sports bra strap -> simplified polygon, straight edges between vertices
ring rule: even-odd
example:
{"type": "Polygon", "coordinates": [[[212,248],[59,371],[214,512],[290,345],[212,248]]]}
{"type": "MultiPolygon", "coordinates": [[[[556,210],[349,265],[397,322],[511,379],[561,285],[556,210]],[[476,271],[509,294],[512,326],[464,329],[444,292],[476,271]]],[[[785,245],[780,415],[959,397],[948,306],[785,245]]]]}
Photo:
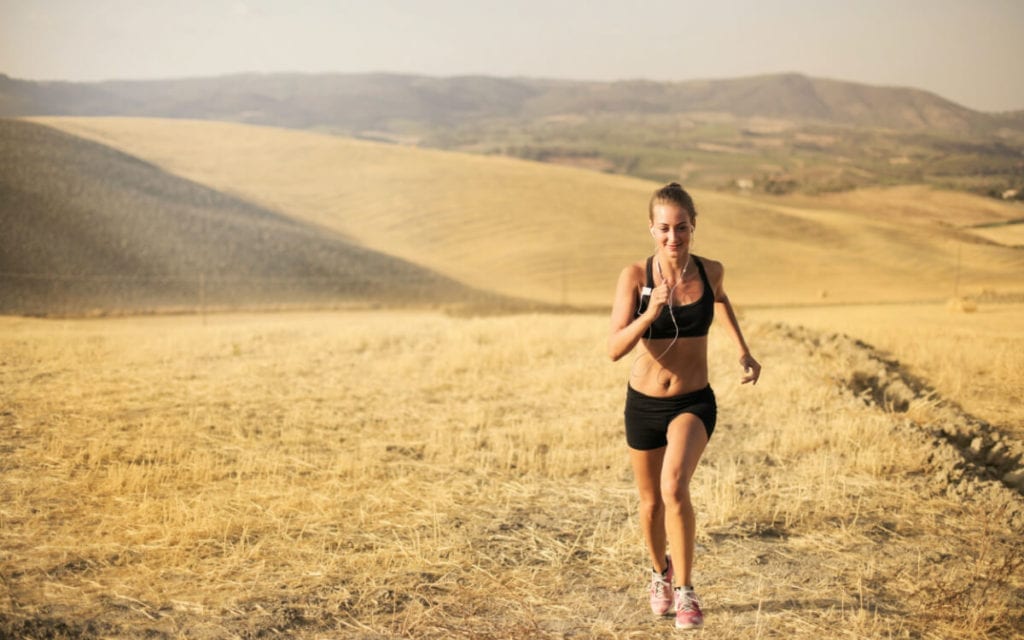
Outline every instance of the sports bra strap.
{"type": "Polygon", "coordinates": [[[701,260],[697,256],[693,256],[693,260],[694,260],[696,264],[704,286],[710,290],[710,283],[701,260]]]}
{"type": "MultiPolygon", "coordinates": [[[[704,286],[710,289],[710,283],[702,262],[695,254],[691,256],[697,267],[704,286]]],[[[653,289],[654,287],[654,283],[652,265],[654,256],[648,256],[646,263],[646,287],[653,289]]]]}

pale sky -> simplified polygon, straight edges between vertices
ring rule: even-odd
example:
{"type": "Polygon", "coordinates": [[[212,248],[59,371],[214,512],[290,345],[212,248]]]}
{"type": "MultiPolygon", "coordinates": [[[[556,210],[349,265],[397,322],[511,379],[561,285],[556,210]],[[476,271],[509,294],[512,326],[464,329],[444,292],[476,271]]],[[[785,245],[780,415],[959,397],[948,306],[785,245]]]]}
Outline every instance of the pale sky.
{"type": "Polygon", "coordinates": [[[19,79],[76,80],[175,78],[246,72],[393,72],[443,76],[471,74],[590,80],[646,79],[675,81],[703,78],[724,78],[793,71],[815,76],[882,85],[911,86],[928,90],[968,107],[988,111],[1024,109],[1024,0],[770,0],[704,1],[666,0],[605,2],[595,0],[0,0],[0,72],[19,79]]]}

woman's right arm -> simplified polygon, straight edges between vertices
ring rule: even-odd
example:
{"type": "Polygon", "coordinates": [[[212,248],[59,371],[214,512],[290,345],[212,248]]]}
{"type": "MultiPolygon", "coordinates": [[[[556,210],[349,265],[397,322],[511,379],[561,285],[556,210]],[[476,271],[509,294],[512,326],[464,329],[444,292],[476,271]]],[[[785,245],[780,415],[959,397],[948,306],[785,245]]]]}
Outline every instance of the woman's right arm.
{"type": "Polygon", "coordinates": [[[638,288],[643,281],[644,275],[643,268],[637,265],[630,265],[623,269],[619,277],[612,309],[610,332],[607,343],[608,355],[613,361],[617,361],[632,350],[653,322],[667,300],[667,292],[659,290],[665,287],[657,287],[653,293],[646,310],[641,316],[634,317],[636,309],[638,288]]]}

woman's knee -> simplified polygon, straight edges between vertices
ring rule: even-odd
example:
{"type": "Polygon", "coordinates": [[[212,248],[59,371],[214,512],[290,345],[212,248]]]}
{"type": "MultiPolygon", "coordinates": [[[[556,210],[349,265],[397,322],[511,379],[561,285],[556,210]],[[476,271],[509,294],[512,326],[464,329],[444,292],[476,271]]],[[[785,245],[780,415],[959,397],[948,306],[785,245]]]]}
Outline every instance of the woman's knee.
{"type": "Polygon", "coordinates": [[[640,516],[647,518],[653,518],[663,512],[665,505],[659,492],[652,492],[652,493],[641,495],[639,505],[640,516]]]}
{"type": "Polygon", "coordinates": [[[677,477],[671,477],[662,482],[661,493],[665,505],[670,508],[691,507],[691,498],[688,482],[677,477]]]}

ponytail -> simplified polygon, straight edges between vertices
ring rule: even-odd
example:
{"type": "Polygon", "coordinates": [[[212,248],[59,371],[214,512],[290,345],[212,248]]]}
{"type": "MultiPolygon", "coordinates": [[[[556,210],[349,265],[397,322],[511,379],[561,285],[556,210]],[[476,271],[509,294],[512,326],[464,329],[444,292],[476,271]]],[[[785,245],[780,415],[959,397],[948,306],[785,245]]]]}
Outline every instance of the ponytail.
{"type": "Polygon", "coordinates": [[[649,204],[649,220],[653,223],[653,209],[656,204],[674,204],[686,211],[690,218],[691,222],[695,222],[697,214],[692,198],[680,184],[676,182],[671,182],[654,193],[649,204]]]}

